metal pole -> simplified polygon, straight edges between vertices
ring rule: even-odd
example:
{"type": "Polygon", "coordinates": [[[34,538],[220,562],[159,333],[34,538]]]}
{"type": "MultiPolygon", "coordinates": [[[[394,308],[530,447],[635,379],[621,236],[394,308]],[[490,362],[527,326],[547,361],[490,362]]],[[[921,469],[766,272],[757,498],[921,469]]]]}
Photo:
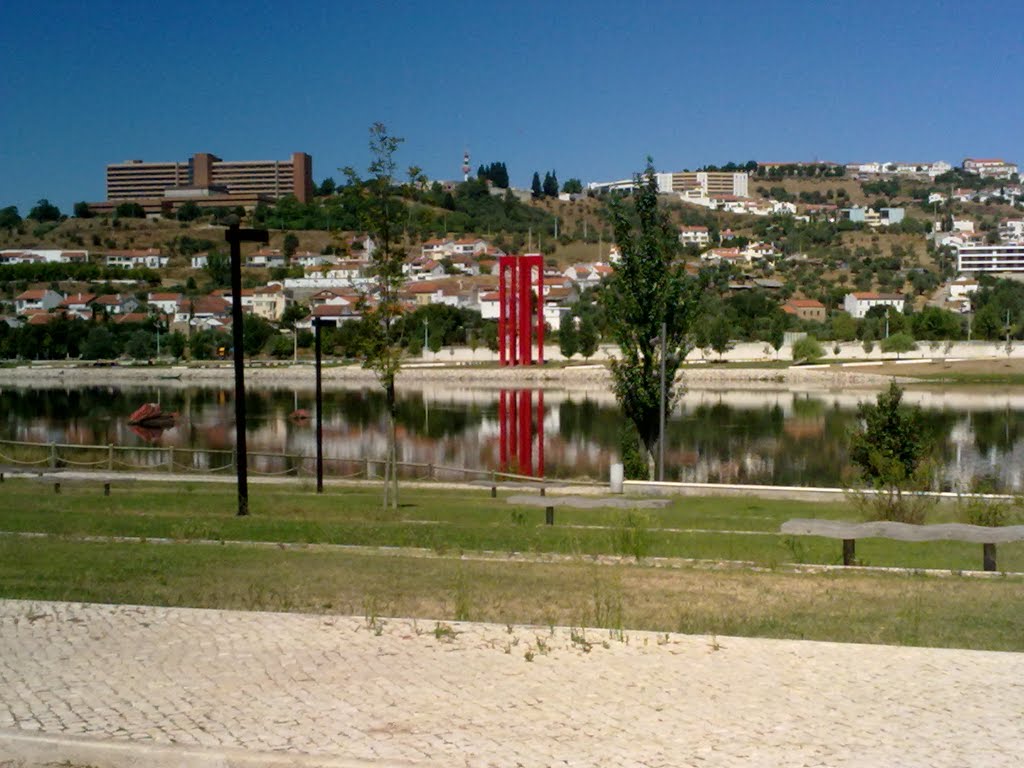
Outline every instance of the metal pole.
{"type": "Polygon", "coordinates": [[[660,338],[660,403],[659,426],[659,445],[658,478],[659,482],[664,482],[664,458],[665,452],[664,448],[666,413],[666,366],[665,362],[666,350],[666,324],[662,322],[660,338]]]}
{"type": "Polygon", "coordinates": [[[315,350],[316,406],[316,469],[317,481],[316,492],[320,495],[323,491],[323,447],[322,443],[323,433],[322,411],[323,407],[322,396],[322,378],[321,323],[318,317],[313,320],[315,331],[315,350]]]}
{"type": "Polygon", "coordinates": [[[241,300],[241,264],[240,243],[244,241],[261,242],[266,243],[270,239],[266,230],[240,230],[236,217],[225,232],[225,237],[230,246],[232,298],[232,324],[235,389],[236,449],[236,466],[238,497],[238,516],[248,515],[247,454],[246,436],[246,413],[244,371],[244,341],[243,316],[241,300]]]}
{"type": "Polygon", "coordinates": [[[229,227],[230,256],[231,260],[233,357],[234,361],[236,438],[237,459],[236,464],[238,503],[237,516],[244,516],[248,514],[247,460],[245,387],[244,376],[244,322],[241,303],[241,269],[240,240],[238,236],[238,224],[229,227]]]}

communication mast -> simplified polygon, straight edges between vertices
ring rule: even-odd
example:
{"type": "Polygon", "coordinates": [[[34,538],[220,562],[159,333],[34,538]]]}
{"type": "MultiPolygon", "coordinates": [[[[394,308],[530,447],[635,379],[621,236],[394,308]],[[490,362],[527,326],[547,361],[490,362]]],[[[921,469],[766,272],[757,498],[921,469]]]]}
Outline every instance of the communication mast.
{"type": "Polygon", "coordinates": [[[467,148],[464,152],[462,167],[461,168],[464,175],[464,181],[468,181],[468,176],[471,168],[470,163],[470,154],[467,148]]]}

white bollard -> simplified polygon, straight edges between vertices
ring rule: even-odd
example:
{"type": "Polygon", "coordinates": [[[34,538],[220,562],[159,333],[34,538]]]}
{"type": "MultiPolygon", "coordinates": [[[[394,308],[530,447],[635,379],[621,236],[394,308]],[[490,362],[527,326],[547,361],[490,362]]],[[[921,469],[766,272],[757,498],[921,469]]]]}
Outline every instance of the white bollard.
{"type": "Polygon", "coordinates": [[[624,471],[623,464],[619,463],[612,463],[610,470],[610,491],[613,493],[623,493],[624,471]]]}

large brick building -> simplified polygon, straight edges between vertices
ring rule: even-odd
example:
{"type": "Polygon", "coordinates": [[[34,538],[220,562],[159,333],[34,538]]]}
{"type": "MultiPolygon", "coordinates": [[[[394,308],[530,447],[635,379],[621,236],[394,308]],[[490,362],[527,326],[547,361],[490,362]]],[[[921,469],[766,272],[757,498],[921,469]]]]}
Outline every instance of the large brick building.
{"type": "Polygon", "coordinates": [[[194,200],[205,206],[216,205],[240,205],[250,207],[261,200],[273,201],[292,194],[301,202],[307,202],[313,197],[312,158],[307,153],[296,152],[287,161],[227,161],[208,153],[198,153],[185,162],[146,162],[135,160],[106,166],[107,205],[114,206],[121,202],[135,201],[147,208],[176,207],[188,200],[194,200]]]}

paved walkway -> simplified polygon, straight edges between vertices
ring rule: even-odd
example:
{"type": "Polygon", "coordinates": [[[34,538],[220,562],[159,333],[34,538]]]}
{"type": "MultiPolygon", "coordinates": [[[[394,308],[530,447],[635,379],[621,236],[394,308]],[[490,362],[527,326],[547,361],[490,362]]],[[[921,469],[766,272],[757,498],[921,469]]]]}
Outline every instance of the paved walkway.
{"type": "Polygon", "coordinates": [[[1019,766],[1024,758],[1024,654],[872,646],[586,630],[585,639],[567,630],[388,619],[371,628],[363,618],[0,600],[0,767],[64,761],[98,765],[223,765],[638,766],[1019,766]],[[263,759],[275,753],[295,762],[273,763],[263,759]]]}

